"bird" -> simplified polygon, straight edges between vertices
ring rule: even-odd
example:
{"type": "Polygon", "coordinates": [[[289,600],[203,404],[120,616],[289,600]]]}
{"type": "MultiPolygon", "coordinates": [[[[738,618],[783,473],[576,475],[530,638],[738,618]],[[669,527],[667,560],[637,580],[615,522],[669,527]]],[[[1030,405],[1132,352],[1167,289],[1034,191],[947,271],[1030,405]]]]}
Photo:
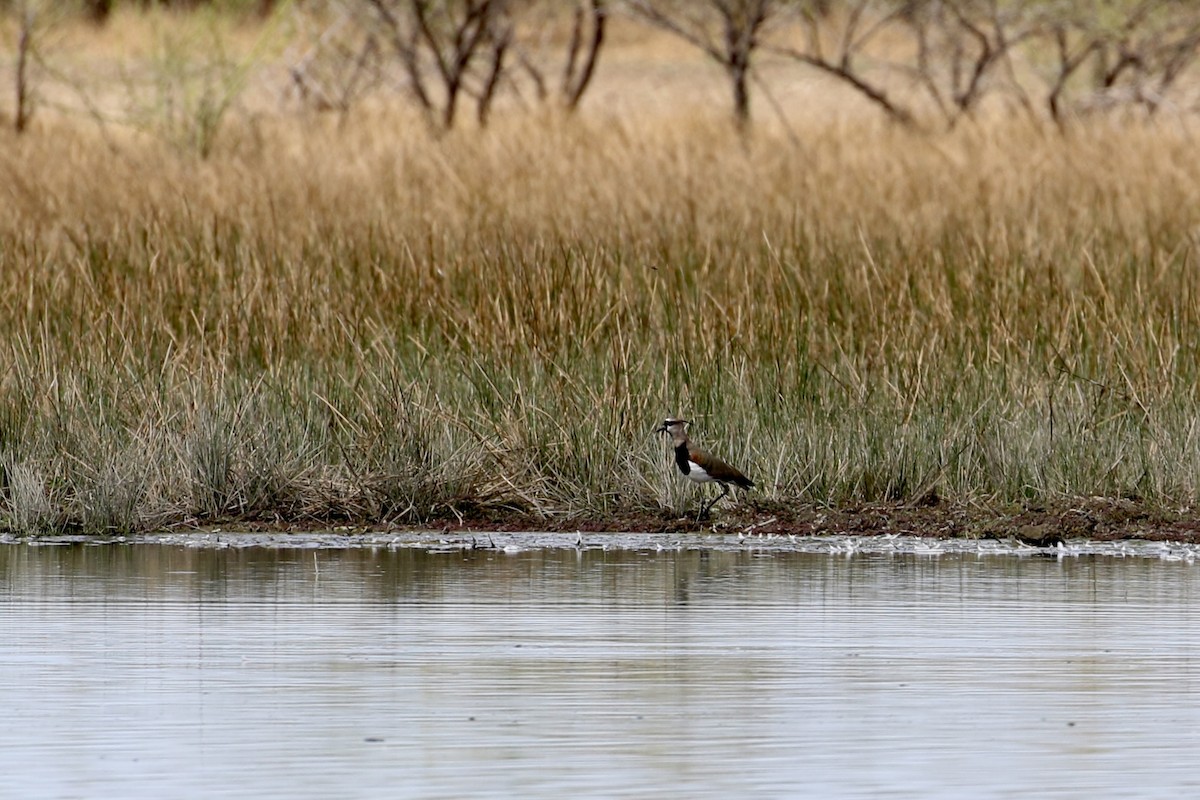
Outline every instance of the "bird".
{"type": "Polygon", "coordinates": [[[655,433],[667,433],[671,434],[676,463],[681,473],[689,479],[698,483],[716,482],[721,484],[722,493],[703,506],[699,516],[703,518],[715,503],[729,494],[729,483],[744,489],[754,488],[755,484],[740,471],[722,460],[692,445],[687,434],[688,420],[677,419],[668,417],[659,427],[655,429],[655,433]]]}

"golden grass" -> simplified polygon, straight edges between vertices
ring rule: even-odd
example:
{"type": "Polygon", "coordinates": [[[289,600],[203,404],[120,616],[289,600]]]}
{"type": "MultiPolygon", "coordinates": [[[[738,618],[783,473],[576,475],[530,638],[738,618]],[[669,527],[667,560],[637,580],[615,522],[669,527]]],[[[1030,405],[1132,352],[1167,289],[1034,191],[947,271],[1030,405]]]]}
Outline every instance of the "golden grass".
{"type": "Polygon", "coordinates": [[[487,507],[528,509],[549,516],[682,507],[691,500],[649,430],[667,413],[696,417],[695,436],[747,470],[769,500],[826,503],[919,499],[932,494],[963,501],[1037,503],[1067,495],[1133,496],[1162,507],[1191,507],[1200,488],[1196,424],[1200,306],[1193,252],[1200,225],[1200,170],[1187,126],[1090,123],[1066,136],[995,118],[945,134],[915,135],[857,115],[820,117],[789,133],[765,120],[744,140],[715,112],[684,108],[646,118],[594,109],[575,120],[509,112],[486,131],[463,129],[434,140],[414,118],[379,105],[354,113],[343,127],[328,118],[279,113],[232,120],[204,161],[140,134],[45,116],[31,135],[0,137],[0,461],[5,489],[0,511],[12,528],[116,530],[235,515],[296,519],[421,520],[487,507]]]}

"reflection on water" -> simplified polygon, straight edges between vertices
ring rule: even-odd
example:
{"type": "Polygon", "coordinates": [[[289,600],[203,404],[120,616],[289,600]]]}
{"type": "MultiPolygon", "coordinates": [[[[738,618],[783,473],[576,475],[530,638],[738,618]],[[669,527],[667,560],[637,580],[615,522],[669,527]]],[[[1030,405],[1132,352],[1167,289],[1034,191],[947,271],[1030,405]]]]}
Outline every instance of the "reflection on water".
{"type": "Polygon", "coordinates": [[[508,555],[485,551],[236,549],[0,545],[0,651],[7,725],[0,726],[1,795],[17,797],[806,797],[1180,797],[1200,789],[1200,679],[1195,566],[1144,559],[915,556],[545,550],[508,555]]]}

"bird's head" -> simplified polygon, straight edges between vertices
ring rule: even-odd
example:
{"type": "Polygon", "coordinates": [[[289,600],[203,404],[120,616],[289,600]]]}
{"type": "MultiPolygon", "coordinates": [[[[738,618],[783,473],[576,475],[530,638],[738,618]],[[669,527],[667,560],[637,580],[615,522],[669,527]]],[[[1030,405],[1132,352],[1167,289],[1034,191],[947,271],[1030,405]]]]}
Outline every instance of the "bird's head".
{"type": "Polygon", "coordinates": [[[685,433],[688,420],[676,419],[668,416],[659,427],[655,429],[654,433],[669,433],[675,436],[681,436],[685,433]]]}

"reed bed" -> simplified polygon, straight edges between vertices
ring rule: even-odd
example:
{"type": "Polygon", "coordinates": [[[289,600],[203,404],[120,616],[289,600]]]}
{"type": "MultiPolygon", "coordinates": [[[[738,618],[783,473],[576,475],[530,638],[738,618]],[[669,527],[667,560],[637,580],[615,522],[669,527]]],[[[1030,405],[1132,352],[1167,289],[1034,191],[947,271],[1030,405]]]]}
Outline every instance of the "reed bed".
{"type": "Polygon", "coordinates": [[[852,116],[823,118],[788,132],[764,123],[742,138],[719,116],[677,111],[668,119],[501,117],[489,128],[433,137],[401,112],[380,108],[339,125],[322,117],[266,116],[232,125],[206,160],[146,139],[48,119],[34,135],[0,139],[0,523],[12,530],[109,532],[235,519],[309,524],[426,522],[518,513],[595,521],[630,512],[682,514],[696,504],[650,430],[667,414],[694,418],[693,435],[756,478],[758,505],[947,502],[1025,507],[1079,497],[1129,498],[1152,507],[1187,512],[1200,490],[1197,419],[1200,313],[1195,247],[1200,230],[1200,170],[1193,133],[1178,124],[1084,123],[1065,136],[997,118],[941,134],[914,134],[852,116]]]}

